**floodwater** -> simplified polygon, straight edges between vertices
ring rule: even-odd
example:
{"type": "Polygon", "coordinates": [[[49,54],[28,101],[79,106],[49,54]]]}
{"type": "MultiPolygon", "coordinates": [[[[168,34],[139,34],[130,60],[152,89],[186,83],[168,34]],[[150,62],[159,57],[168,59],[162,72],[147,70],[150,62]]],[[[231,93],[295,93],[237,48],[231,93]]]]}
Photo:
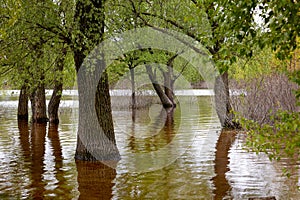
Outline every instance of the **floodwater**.
{"type": "MultiPolygon", "coordinates": [[[[118,108],[113,110],[113,115],[117,144],[122,158],[114,170],[101,163],[92,163],[79,161],[75,162],[74,157],[76,145],[76,131],[78,103],[68,96],[61,102],[60,115],[60,124],[55,126],[18,123],[16,119],[17,105],[17,96],[3,95],[0,98],[0,199],[238,199],[247,199],[251,197],[259,197],[274,196],[278,199],[300,199],[300,193],[297,189],[300,185],[300,172],[295,169],[289,179],[281,174],[285,167],[292,168],[288,162],[270,162],[267,156],[263,153],[257,154],[245,150],[245,134],[228,131],[221,131],[217,117],[213,110],[210,97],[181,97],[180,104],[173,112],[165,112],[158,103],[138,110],[132,115],[131,110],[118,108]]],[[[118,103],[121,99],[113,98],[114,104],[118,103]]]]}

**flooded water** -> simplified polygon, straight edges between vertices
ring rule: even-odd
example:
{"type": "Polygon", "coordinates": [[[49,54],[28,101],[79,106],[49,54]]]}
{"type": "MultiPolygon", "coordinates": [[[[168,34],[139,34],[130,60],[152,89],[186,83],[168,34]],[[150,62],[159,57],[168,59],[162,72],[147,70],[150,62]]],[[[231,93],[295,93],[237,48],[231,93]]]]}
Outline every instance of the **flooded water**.
{"type": "Polygon", "coordinates": [[[91,163],[74,160],[76,144],[77,103],[70,98],[66,98],[61,102],[60,115],[60,124],[55,126],[18,123],[16,119],[17,105],[17,97],[2,94],[0,98],[0,199],[238,199],[247,199],[251,197],[259,197],[274,196],[278,199],[300,199],[300,193],[296,188],[300,186],[300,171],[294,170],[290,179],[282,175],[282,168],[291,166],[286,162],[275,163],[270,161],[264,153],[258,154],[245,150],[245,135],[235,132],[221,131],[217,117],[213,111],[210,97],[182,97],[180,105],[172,112],[167,113],[157,104],[153,104],[149,107],[137,110],[133,116],[130,109],[114,109],[113,114],[117,144],[122,158],[114,170],[101,163],[91,163]]]}

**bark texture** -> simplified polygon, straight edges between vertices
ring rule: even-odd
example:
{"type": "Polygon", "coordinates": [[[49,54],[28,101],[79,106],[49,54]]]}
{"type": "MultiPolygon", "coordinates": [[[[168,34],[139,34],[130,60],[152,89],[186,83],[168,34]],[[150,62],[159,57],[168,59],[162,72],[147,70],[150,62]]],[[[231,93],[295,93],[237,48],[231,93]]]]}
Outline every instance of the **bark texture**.
{"type": "Polygon", "coordinates": [[[105,64],[103,60],[103,55],[95,55],[95,57],[89,57],[89,61],[85,62],[86,52],[91,52],[91,50],[103,40],[105,22],[104,5],[105,1],[103,0],[98,1],[94,0],[84,1],[86,0],[80,0],[76,2],[75,20],[81,33],[77,35],[77,44],[73,47],[74,51],[74,56],[77,73],[79,100],[79,119],[77,143],[75,159],[80,160],[93,161],[95,160],[104,162],[114,160],[119,160],[120,156],[115,143],[115,138],[112,117],[109,91],[107,75],[104,71],[105,67],[105,64]],[[81,47],[79,49],[76,45],[81,47]]]}
{"type": "Polygon", "coordinates": [[[167,108],[174,107],[173,103],[168,97],[165,93],[164,91],[157,81],[155,76],[150,65],[146,65],[146,69],[150,80],[151,80],[153,87],[157,94],[160,99],[163,106],[163,107],[167,108]]]}
{"type": "Polygon", "coordinates": [[[132,106],[131,104],[132,109],[136,109],[136,102],[135,87],[135,79],[134,68],[132,68],[130,69],[131,83],[132,93],[131,97],[132,103],[131,102],[132,106]]]}
{"type": "Polygon", "coordinates": [[[120,156],[116,144],[113,125],[108,81],[107,75],[104,71],[98,83],[100,71],[96,71],[91,74],[82,72],[78,75],[79,105],[79,121],[77,145],[75,158],[79,160],[96,161],[106,161],[119,160],[120,156]]]}
{"type": "Polygon", "coordinates": [[[174,99],[174,80],[172,79],[173,69],[170,67],[167,68],[169,69],[165,72],[163,72],[164,82],[164,90],[166,95],[172,103],[174,105],[171,107],[176,107],[176,103],[174,99]]]}
{"type": "Polygon", "coordinates": [[[55,84],[51,98],[48,105],[48,110],[49,122],[51,123],[58,124],[59,122],[58,112],[59,106],[61,100],[62,94],[62,89],[63,85],[62,83],[59,83],[55,84]]]}
{"type": "Polygon", "coordinates": [[[28,90],[26,86],[24,85],[23,85],[20,91],[19,99],[18,104],[18,110],[17,119],[20,120],[26,120],[27,122],[28,118],[28,98],[29,100],[28,94],[28,90]]]}
{"type": "Polygon", "coordinates": [[[103,60],[103,55],[95,55],[95,57],[88,57],[89,61],[83,63],[86,56],[86,51],[90,52],[91,50],[103,40],[104,28],[104,21],[105,17],[104,12],[104,0],[96,1],[92,0],[88,1],[79,0],[76,4],[75,20],[78,24],[81,34],[78,35],[78,41],[81,48],[74,47],[75,62],[77,73],[78,90],[79,98],[79,120],[77,142],[75,157],[76,160],[96,161],[94,160],[105,162],[103,161],[120,160],[120,155],[116,146],[113,125],[107,75],[104,71],[105,67],[105,64],[103,60]]]}
{"type": "Polygon", "coordinates": [[[63,82],[62,73],[64,65],[64,57],[66,56],[66,52],[64,49],[63,52],[60,58],[57,63],[57,65],[55,71],[56,76],[54,82],[54,87],[52,95],[48,105],[48,110],[49,122],[54,124],[58,124],[59,122],[58,112],[59,106],[61,100],[63,87],[63,82]]]}
{"type": "Polygon", "coordinates": [[[37,123],[44,123],[48,121],[47,115],[46,112],[46,103],[45,90],[44,83],[41,83],[30,96],[32,112],[32,122],[37,123]]]}
{"type": "Polygon", "coordinates": [[[238,124],[232,120],[234,120],[234,116],[230,102],[229,84],[228,81],[228,72],[226,72],[216,78],[214,92],[215,90],[215,96],[216,110],[222,127],[226,128],[230,128],[234,129],[235,128],[239,128],[239,124],[238,124]]]}

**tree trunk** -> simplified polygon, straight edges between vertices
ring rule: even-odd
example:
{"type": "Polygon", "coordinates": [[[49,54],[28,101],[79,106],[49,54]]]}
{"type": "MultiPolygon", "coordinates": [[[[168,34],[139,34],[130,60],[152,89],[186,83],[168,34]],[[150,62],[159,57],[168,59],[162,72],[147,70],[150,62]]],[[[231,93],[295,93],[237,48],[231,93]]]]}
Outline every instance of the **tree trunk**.
{"type": "Polygon", "coordinates": [[[132,106],[131,104],[132,112],[132,121],[135,122],[136,116],[136,107],[137,109],[136,100],[136,96],[135,85],[135,81],[134,68],[131,68],[130,70],[131,80],[132,96],[131,94],[132,106]]]}
{"type": "Polygon", "coordinates": [[[58,62],[57,61],[57,66],[54,73],[55,73],[57,77],[55,78],[54,83],[54,87],[52,95],[48,105],[48,110],[49,122],[52,123],[57,124],[59,123],[58,112],[60,101],[62,96],[63,84],[62,73],[64,65],[64,59],[66,55],[66,51],[64,49],[63,52],[58,62]],[[58,72],[58,76],[57,74],[58,72]]]}
{"type": "Polygon", "coordinates": [[[31,102],[32,114],[32,122],[37,123],[44,123],[48,121],[48,119],[46,113],[46,101],[45,92],[44,83],[41,83],[31,95],[30,98],[31,102]]]}
{"type": "Polygon", "coordinates": [[[166,95],[172,103],[174,108],[175,106],[176,108],[176,102],[174,100],[174,80],[172,79],[173,75],[173,68],[170,66],[168,66],[168,70],[165,72],[163,72],[164,80],[164,90],[166,95]]]}
{"type": "Polygon", "coordinates": [[[59,123],[58,112],[60,102],[62,94],[62,88],[63,84],[62,83],[58,83],[56,84],[55,84],[51,98],[48,105],[48,110],[49,122],[54,124],[58,124],[59,123]]]}
{"type": "Polygon", "coordinates": [[[26,86],[24,85],[23,85],[20,91],[19,99],[18,104],[18,110],[17,119],[19,120],[23,120],[27,121],[28,119],[28,90],[26,86]]]}
{"type": "Polygon", "coordinates": [[[132,106],[131,104],[132,109],[136,109],[136,103],[135,88],[135,79],[134,72],[134,68],[132,68],[130,69],[131,81],[132,94],[131,96],[132,102],[132,106]]]}
{"type": "Polygon", "coordinates": [[[78,0],[76,3],[75,17],[75,22],[77,22],[81,33],[77,35],[77,44],[73,47],[75,64],[77,75],[79,102],[79,117],[77,143],[75,159],[80,160],[92,161],[95,160],[104,162],[117,161],[121,158],[116,145],[112,118],[109,88],[107,74],[104,72],[105,68],[105,63],[102,58],[97,58],[105,55],[97,54],[94,58],[89,57],[95,68],[94,71],[83,62],[86,56],[86,52],[90,52],[94,47],[103,41],[105,23],[104,0],[96,1],[92,0],[88,1],[84,0],[78,0]],[[85,14],[90,12],[90,15],[85,14]]]}
{"type": "Polygon", "coordinates": [[[116,145],[113,123],[111,105],[111,101],[109,91],[108,75],[107,75],[106,71],[104,71],[100,79],[99,83],[97,87],[96,96],[96,100],[95,105],[98,119],[100,126],[103,130],[106,137],[115,145],[116,145]]]}
{"type": "Polygon", "coordinates": [[[153,86],[157,94],[160,99],[163,106],[163,107],[167,108],[174,107],[173,102],[170,100],[161,87],[157,82],[157,81],[152,71],[152,67],[150,65],[146,65],[146,69],[150,80],[151,80],[153,86]]]}
{"type": "Polygon", "coordinates": [[[216,78],[215,86],[214,91],[215,89],[215,94],[216,110],[222,127],[227,128],[239,128],[239,124],[238,124],[232,120],[234,120],[234,116],[230,102],[229,85],[228,76],[228,72],[224,72],[224,73],[216,78]]]}
{"type": "Polygon", "coordinates": [[[173,107],[176,107],[176,103],[174,99],[174,83],[176,79],[174,75],[173,64],[174,61],[178,55],[177,53],[170,58],[169,59],[167,63],[167,71],[165,72],[163,72],[165,88],[165,93],[169,99],[170,99],[173,104],[173,107]]]}
{"type": "Polygon", "coordinates": [[[79,160],[94,161],[115,161],[120,159],[120,157],[116,144],[114,131],[112,117],[111,106],[107,74],[103,72],[99,82],[99,77],[100,72],[96,71],[90,74],[86,71],[78,73],[78,82],[79,104],[79,120],[77,144],[75,158],[79,160]]]}

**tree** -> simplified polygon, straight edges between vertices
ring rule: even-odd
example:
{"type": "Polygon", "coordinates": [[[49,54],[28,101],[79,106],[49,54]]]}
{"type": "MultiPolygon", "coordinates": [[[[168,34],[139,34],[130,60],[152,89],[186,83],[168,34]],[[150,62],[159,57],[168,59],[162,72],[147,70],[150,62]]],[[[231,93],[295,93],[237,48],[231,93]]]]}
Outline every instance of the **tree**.
{"type": "MultiPolygon", "coordinates": [[[[46,113],[45,88],[51,81],[51,74],[46,72],[53,67],[57,69],[56,64],[58,54],[56,53],[61,46],[58,39],[59,35],[50,31],[52,29],[44,27],[43,23],[48,24],[50,27],[61,22],[60,17],[57,17],[55,10],[57,9],[58,5],[51,1],[42,1],[32,5],[32,1],[24,1],[8,6],[12,2],[8,1],[5,1],[4,6],[3,18],[7,19],[7,23],[3,23],[3,31],[6,33],[3,39],[3,47],[2,51],[6,58],[1,60],[2,65],[7,67],[7,71],[13,78],[13,84],[17,87],[22,87],[19,100],[18,119],[28,119],[28,97],[30,97],[32,108],[32,122],[44,122],[48,121],[46,113]],[[17,14],[10,15],[11,10],[11,6],[18,11],[17,14]],[[12,19],[14,19],[12,26],[5,26],[12,19]]],[[[59,101],[51,101],[50,106],[49,113],[51,116],[57,116],[57,109],[51,109],[57,107],[58,109],[59,101]],[[58,103],[58,105],[53,106],[53,103],[58,103]]],[[[58,16],[62,16],[60,10],[58,16]]]]}
{"type": "MultiPolygon", "coordinates": [[[[176,78],[173,71],[173,65],[174,59],[179,55],[177,54],[168,57],[166,63],[166,69],[159,64],[158,63],[155,69],[154,70],[153,72],[153,68],[151,64],[145,64],[146,70],[153,86],[153,87],[161,101],[162,104],[164,108],[176,107],[176,103],[174,99],[174,84],[175,80],[179,77],[176,78]],[[163,87],[160,85],[156,77],[157,76],[156,72],[156,68],[158,68],[162,74],[163,80],[163,87]]],[[[153,54],[153,50],[151,50],[150,53],[153,54]]],[[[162,62],[157,62],[160,63],[162,62]]]]}
{"type": "Polygon", "coordinates": [[[17,119],[20,120],[26,120],[27,122],[28,118],[28,90],[26,85],[23,85],[20,91],[19,99],[18,104],[18,108],[17,119]]]}
{"type": "MultiPolygon", "coordinates": [[[[24,1],[20,2],[20,8],[22,11],[12,28],[15,32],[17,37],[13,37],[15,42],[13,48],[9,48],[10,52],[6,50],[4,55],[10,55],[9,61],[13,61],[13,58],[22,55],[27,59],[20,59],[26,63],[24,76],[29,79],[22,79],[23,83],[27,83],[30,87],[30,96],[32,104],[33,116],[33,121],[45,121],[46,117],[44,90],[46,84],[53,83],[54,87],[54,93],[50,101],[49,108],[50,120],[57,123],[57,113],[59,102],[61,95],[61,76],[53,76],[49,76],[48,70],[53,69],[56,75],[62,72],[62,59],[66,54],[64,49],[71,50],[73,53],[76,71],[79,72],[81,66],[84,62],[84,60],[94,47],[104,40],[104,28],[105,22],[104,5],[105,1],[98,1],[94,0],[86,1],[81,0],[75,1],[54,1],[45,0],[33,3],[32,5],[32,1],[24,1]],[[14,47],[18,47],[19,51],[13,51],[14,47]]],[[[87,108],[84,101],[85,91],[81,88],[90,88],[84,86],[90,86],[89,77],[85,77],[86,82],[79,82],[84,84],[82,85],[78,84],[79,92],[80,112],[77,149],[75,158],[85,160],[92,160],[99,159],[92,156],[92,153],[87,150],[87,146],[92,147],[94,143],[90,145],[81,141],[82,137],[90,135],[88,126],[97,123],[102,128],[102,132],[94,133],[106,137],[113,143],[115,156],[109,157],[109,159],[115,160],[119,158],[119,154],[115,146],[115,139],[112,120],[107,75],[104,71],[101,77],[96,95],[95,105],[91,105],[87,108]],[[84,113],[90,109],[96,108],[97,116],[90,118],[85,118],[84,113]]],[[[23,66],[19,63],[9,62],[6,66],[23,66]]],[[[102,63],[100,71],[105,68],[105,64],[100,60],[98,61],[102,63]]],[[[103,160],[108,158],[104,151],[99,151],[103,153],[103,160]]],[[[95,140],[96,135],[94,138],[90,138],[90,142],[98,141],[102,139],[95,140]]],[[[12,17],[4,15],[4,19],[11,19],[12,17]]],[[[10,30],[10,26],[5,26],[5,34],[9,28],[10,30]]],[[[97,142],[96,146],[101,148],[101,144],[97,142]]],[[[10,40],[5,40],[7,47],[10,40]]],[[[6,62],[8,59],[2,59],[6,62]]],[[[17,70],[17,67],[12,70],[17,70]]]]}
{"type": "Polygon", "coordinates": [[[57,124],[59,123],[58,112],[60,101],[62,96],[63,84],[63,74],[62,74],[65,62],[64,63],[67,52],[65,47],[64,49],[62,49],[61,55],[58,56],[58,60],[54,70],[54,87],[52,95],[48,105],[48,110],[49,122],[52,123],[57,124]]]}
{"type": "Polygon", "coordinates": [[[148,26],[170,28],[174,30],[182,32],[198,41],[208,49],[219,71],[221,76],[216,79],[215,91],[216,93],[216,105],[218,113],[222,126],[227,127],[235,127],[238,125],[233,122],[233,114],[229,99],[228,74],[228,70],[231,64],[235,62],[237,57],[251,57],[256,46],[264,47],[271,44],[275,50],[281,49],[279,55],[287,55],[285,51],[295,47],[295,43],[296,37],[299,33],[299,27],[297,23],[297,14],[299,11],[299,4],[293,1],[286,4],[282,2],[276,1],[270,2],[261,0],[253,1],[242,1],[236,2],[225,0],[212,1],[210,0],[205,1],[189,0],[182,1],[174,0],[166,2],[154,1],[140,1],[136,2],[131,0],[129,4],[122,4],[127,10],[131,10],[132,14],[131,18],[136,18],[140,24],[148,26]],[[257,19],[259,15],[263,21],[262,25],[257,19]],[[284,30],[284,34],[280,33],[284,30]]]}
{"type": "Polygon", "coordinates": [[[78,31],[76,37],[76,43],[71,44],[74,52],[74,57],[76,69],[79,74],[78,79],[79,105],[79,124],[77,144],[75,158],[81,160],[119,160],[119,153],[116,147],[116,143],[113,126],[108,80],[107,74],[105,70],[105,63],[101,57],[96,59],[95,63],[99,64],[98,65],[95,70],[88,74],[88,71],[84,71],[80,73],[80,68],[85,65],[84,60],[89,52],[104,39],[105,16],[104,7],[105,0],[96,1],[92,0],[89,1],[79,0],[76,3],[75,16],[74,14],[75,24],[78,31]],[[88,102],[91,99],[86,99],[88,93],[93,92],[85,89],[92,88],[97,84],[96,94],[89,94],[91,95],[95,95],[95,104],[88,102]],[[98,83],[95,83],[96,79],[91,78],[98,75],[97,72],[102,74],[98,83]],[[99,129],[93,130],[97,126],[97,122],[100,126],[99,129]],[[98,116],[94,116],[94,110],[95,108],[98,116]]]}

